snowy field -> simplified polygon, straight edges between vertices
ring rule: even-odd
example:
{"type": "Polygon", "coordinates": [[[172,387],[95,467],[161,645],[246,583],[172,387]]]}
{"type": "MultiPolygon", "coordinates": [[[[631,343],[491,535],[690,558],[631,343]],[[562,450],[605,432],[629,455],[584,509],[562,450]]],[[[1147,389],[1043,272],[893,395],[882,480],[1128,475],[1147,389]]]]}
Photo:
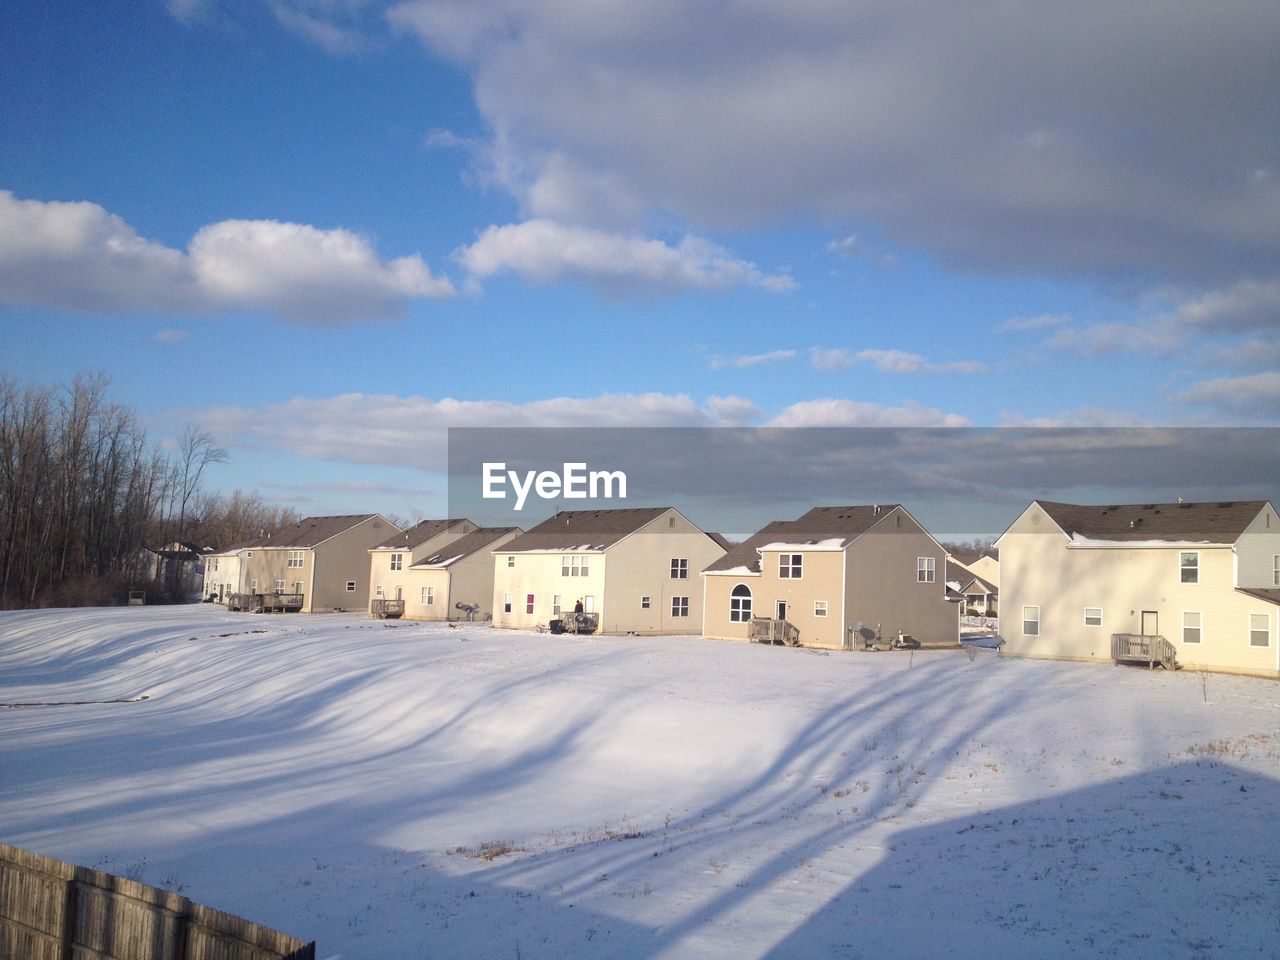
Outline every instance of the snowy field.
{"type": "Polygon", "coordinates": [[[198,606],[0,613],[0,840],[136,878],[316,942],[319,958],[925,957],[1274,957],[1280,954],[1280,682],[1217,675],[1001,659],[989,650],[829,654],[687,638],[584,638],[368,620],[356,615],[257,616],[198,606]]]}

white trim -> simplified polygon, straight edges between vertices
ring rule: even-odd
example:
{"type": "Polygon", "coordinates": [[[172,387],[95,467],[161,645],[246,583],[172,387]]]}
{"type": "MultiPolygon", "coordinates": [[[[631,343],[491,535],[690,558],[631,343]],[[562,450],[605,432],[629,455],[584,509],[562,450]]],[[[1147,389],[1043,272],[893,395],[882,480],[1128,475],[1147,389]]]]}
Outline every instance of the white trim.
{"type": "Polygon", "coordinates": [[[1037,638],[1042,637],[1042,631],[1041,606],[1034,604],[1022,604],[1022,608],[1020,616],[1020,636],[1024,637],[1037,638]],[[1029,619],[1026,613],[1027,609],[1035,609],[1034,621],[1036,625],[1035,633],[1027,633],[1025,628],[1029,619]]]}
{"type": "Polygon", "coordinates": [[[1248,623],[1249,645],[1250,649],[1265,649],[1273,645],[1273,633],[1270,613],[1263,612],[1250,612],[1248,615],[1248,623]],[[1262,617],[1266,624],[1267,643],[1265,645],[1253,643],[1252,637],[1255,630],[1253,623],[1253,617],[1262,617]]]}
{"type": "Polygon", "coordinates": [[[1087,627],[1096,627],[1101,628],[1105,622],[1104,615],[1104,608],[1099,606],[1087,606],[1083,608],[1083,625],[1087,627]],[[1089,610],[1097,610],[1097,623],[1090,623],[1089,610]]]}
{"type": "Polygon", "coordinates": [[[1181,613],[1179,639],[1179,643],[1185,645],[1204,646],[1204,618],[1202,610],[1187,610],[1183,609],[1181,613]],[[1194,614],[1198,619],[1196,626],[1193,628],[1197,631],[1199,639],[1193,642],[1185,640],[1187,627],[1186,618],[1188,614],[1194,614]]]}

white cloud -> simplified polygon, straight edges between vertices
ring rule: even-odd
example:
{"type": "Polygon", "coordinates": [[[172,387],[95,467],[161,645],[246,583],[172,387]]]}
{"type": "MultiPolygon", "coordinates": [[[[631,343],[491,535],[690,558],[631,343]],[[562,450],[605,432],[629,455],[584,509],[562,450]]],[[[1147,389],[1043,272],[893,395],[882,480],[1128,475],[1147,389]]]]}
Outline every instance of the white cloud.
{"type": "Polygon", "coordinates": [[[536,218],[516,224],[487,227],[474,244],[457,250],[456,259],[473,275],[482,278],[512,270],[534,281],[547,283],[568,275],[584,278],[606,286],[677,290],[686,289],[718,289],[746,285],[777,292],[793,289],[794,283],[786,274],[765,275],[753,264],[730,257],[724,250],[700,238],[689,236],[673,247],[659,240],[623,235],[536,218]]]}
{"type": "Polygon", "coordinates": [[[707,399],[708,410],[718,424],[726,426],[746,426],[757,422],[764,414],[754,402],[744,398],[735,396],[720,397],[712,396],[707,399]]]}
{"type": "Polygon", "coordinates": [[[1058,329],[1045,343],[1051,349],[1069,350],[1087,356],[1091,356],[1119,352],[1136,352],[1167,354],[1180,348],[1188,342],[1191,332],[1185,323],[1173,316],[1166,315],[1147,320],[1091,324],[1080,328],[1073,327],[1058,329]]]}
{"type": "Polygon", "coordinates": [[[933,372],[954,372],[975,374],[986,372],[986,365],[976,361],[956,361],[932,362],[919,355],[896,350],[867,349],[858,352],[857,359],[868,362],[883,372],[906,374],[933,372]]]}
{"type": "Polygon", "coordinates": [[[809,351],[810,362],[815,369],[828,371],[848,368],[857,362],[857,358],[849,351],[841,348],[829,348],[812,347],[809,351]]]}
{"type": "Polygon", "coordinates": [[[229,220],[205,226],[195,234],[186,253],[142,238],[123,219],[90,202],[48,202],[16,199],[11,192],[0,191],[0,300],[90,312],[161,311],[198,314],[233,309],[267,309],[284,318],[300,322],[332,325],[380,317],[399,311],[412,299],[450,297],[454,291],[449,279],[434,277],[419,255],[381,261],[367,239],[344,229],[323,230],[307,225],[269,221],[229,220]]]}
{"type": "Polygon", "coordinates": [[[779,349],[765,353],[748,355],[740,355],[728,357],[718,355],[712,358],[709,365],[712,369],[721,369],[729,367],[742,368],[750,368],[762,365],[786,361],[797,356],[797,351],[793,349],[779,349]]]}
{"type": "Polygon", "coordinates": [[[876,403],[843,399],[822,399],[800,402],[789,406],[771,420],[766,426],[785,427],[962,427],[972,425],[966,417],[911,403],[896,407],[885,406],[876,403]]]}
{"type": "Polygon", "coordinates": [[[1280,281],[1262,281],[1247,279],[1223,288],[1206,292],[1179,305],[1176,311],[1177,318],[1209,332],[1280,331],[1280,281]]]}
{"type": "Polygon", "coordinates": [[[1008,428],[1082,428],[1087,427],[1110,428],[1125,428],[1150,426],[1149,421],[1130,413],[1085,406],[1054,416],[1029,417],[1013,413],[1006,414],[1002,417],[1001,426],[1008,428]]]}
{"type": "Polygon", "coordinates": [[[1043,314],[1041,315],[1009,318],[995,327],[995,332],[1007,332],[1038,331],[1068,325],[1073,321],[1069,314],[1043,314]]]}
{"type": "Polygon", "coordinates": [[[1236,0],[1211,18],[1196,4],[1118,0],[1108,8],[1106,43],[1099,43],[1097,18],[1083,8],[1066,11],[1048,1],[1006,7],[980,18],[962,6],[742,2],[729,5],[670,0],[644,6],[608,0],[584,9],[566,0],[407,0],[390,9],[389,21],[472,73],[478,109],[510,155],[507,184],[529,216],[571,217],[577,223],[616,216],[612,197],[625,194],[629,206],[671,213],[706,230],[729,225],[790,223],[814,214],[827,222],[869,225],[890,247],[926,247],[952,263],[1099,276],[1236,277],[1280,262],[1280,181],[1268,174],[1278,147],[1271,94],[1280,84],[1274,46],[1280,15],[1276,5],[1236,0]]]}
{"type": "Polygon", "coordinates": [[[1210,379],[1196,384],[1177,395],[1176,399],[1186,404],[1207,406],[1229,413],[1271,424],[1280,413],[1280,372],[1272,371],[1248,376],[1210,379]]]}
{"type": "Polygon", "coordinates": [[[827,250],[850,259],[861,260],[871,264],[881,269],[893,269],[899,265],[895,256],[865,241],[851,233],[842,239],[829,242],[827,250]]]}

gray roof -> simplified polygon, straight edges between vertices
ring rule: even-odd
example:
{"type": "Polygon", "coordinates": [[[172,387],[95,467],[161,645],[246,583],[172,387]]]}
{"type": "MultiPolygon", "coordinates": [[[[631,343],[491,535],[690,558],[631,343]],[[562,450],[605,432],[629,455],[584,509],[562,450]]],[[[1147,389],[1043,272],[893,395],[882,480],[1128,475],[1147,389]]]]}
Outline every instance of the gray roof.
{"type": "Polygon", "coordinates": [[[1118,541],[1150,541],[1234,543],[1266,505],[1266,501],[1196,502],[1131,505],[1078,505],[1037,500],[1036,501],[1065,533],[1095,540],[1118,541]]]}
{"type": "Polygon", "coordinates": [[[502,552],[545,551],[602,551],[673,508],[667,507],[627,508],[577,511],[564,511],[544,521],[502,547],[502,552]]]}
{"type": "Polygon", "coordinates": [[[413,564],[411,568],[438,567],[448,566],[459,560],[481,551],[487,551],[490,545],[508,533],[520,533],[520,527],[502,527],[480,528],[448,544],[433,555],[413,564]]]}
{"type": "Polygon", "coordinates": [[[1280,605],[1280,589],[1266,588],[1237,588],[1237,591],[1275,605],[1280,605]]]}
{"type": "Polygon", "coordinates": [[[463,517],[452,519],[438,519],[424,520],[405,530],[392,535],[372,549],[393,549],[397,548],[412,549],[425,542],[454,527],[468,524],[471,522],[463,517]]]}
{"type": "Polygon", "coordinates": [[[864,533],[896,508],[897,504],[875,505],[815,507],[796,520],[788,521],[773,521],[745,541],[732,547],[725,555],[705,568],[708,572],[729,571],[742,566],[752,572],[760,572],[759,548],[771,542],[814,543],[840,538],[844,547],[864,533]]]}
{"type": "Polygon", "coordinates": [[[378,518],[391,525],[377,514],[308,517],[292,526],[268,534],[240,545],[241,548],[312,548],[347,530],[369,519],[378,518]]]}
{"type": "Polygon", "coordinates": [[[960,593],[998,595],[998,589],[995,585],[958,562],[948,558],[946,565],[946,582],[959,582],[960,593]]]}

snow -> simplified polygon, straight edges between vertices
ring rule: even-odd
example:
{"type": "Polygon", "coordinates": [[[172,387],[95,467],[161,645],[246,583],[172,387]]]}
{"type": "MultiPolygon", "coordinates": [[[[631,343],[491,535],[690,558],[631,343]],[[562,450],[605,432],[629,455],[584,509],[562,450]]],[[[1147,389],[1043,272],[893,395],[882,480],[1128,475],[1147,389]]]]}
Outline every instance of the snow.
{"type": "Polygon", "coordinates": [[[773,551],[799,551],[816,552],[820,551],[835,552],[842,551],[846,542],[844,538],[826,538],[828,539],[792,542],[781,541],[768,543],[758,548],[758,552],[773,551]]]}
{"type": "Polygon", "coordinates": [[[1086,537],[1074,532],[1066,548],[1138,549],[1157,548],[1195,548],[1214,547],[1227,548],[1233,545],[1229,543],[1217,543],[1205,540],[1180,540],[1158,539],[1136,540],[1111,540],[1086,537]]]}
{"type": "Polygon", "coordinates": [[[0,839],[47,854],[132,876],[318,943],[318,957],[652,957],[1127,956],[1273,957],[1280,932],[1280,683],[1253,678],[1002,658],[988,650],[834,653],[678,637],[573,637],[431,623],[373,621],[356,614],[260,616],[201,605],[0,613],[0,704],[63,704],[0,708],[0,839]]]}

